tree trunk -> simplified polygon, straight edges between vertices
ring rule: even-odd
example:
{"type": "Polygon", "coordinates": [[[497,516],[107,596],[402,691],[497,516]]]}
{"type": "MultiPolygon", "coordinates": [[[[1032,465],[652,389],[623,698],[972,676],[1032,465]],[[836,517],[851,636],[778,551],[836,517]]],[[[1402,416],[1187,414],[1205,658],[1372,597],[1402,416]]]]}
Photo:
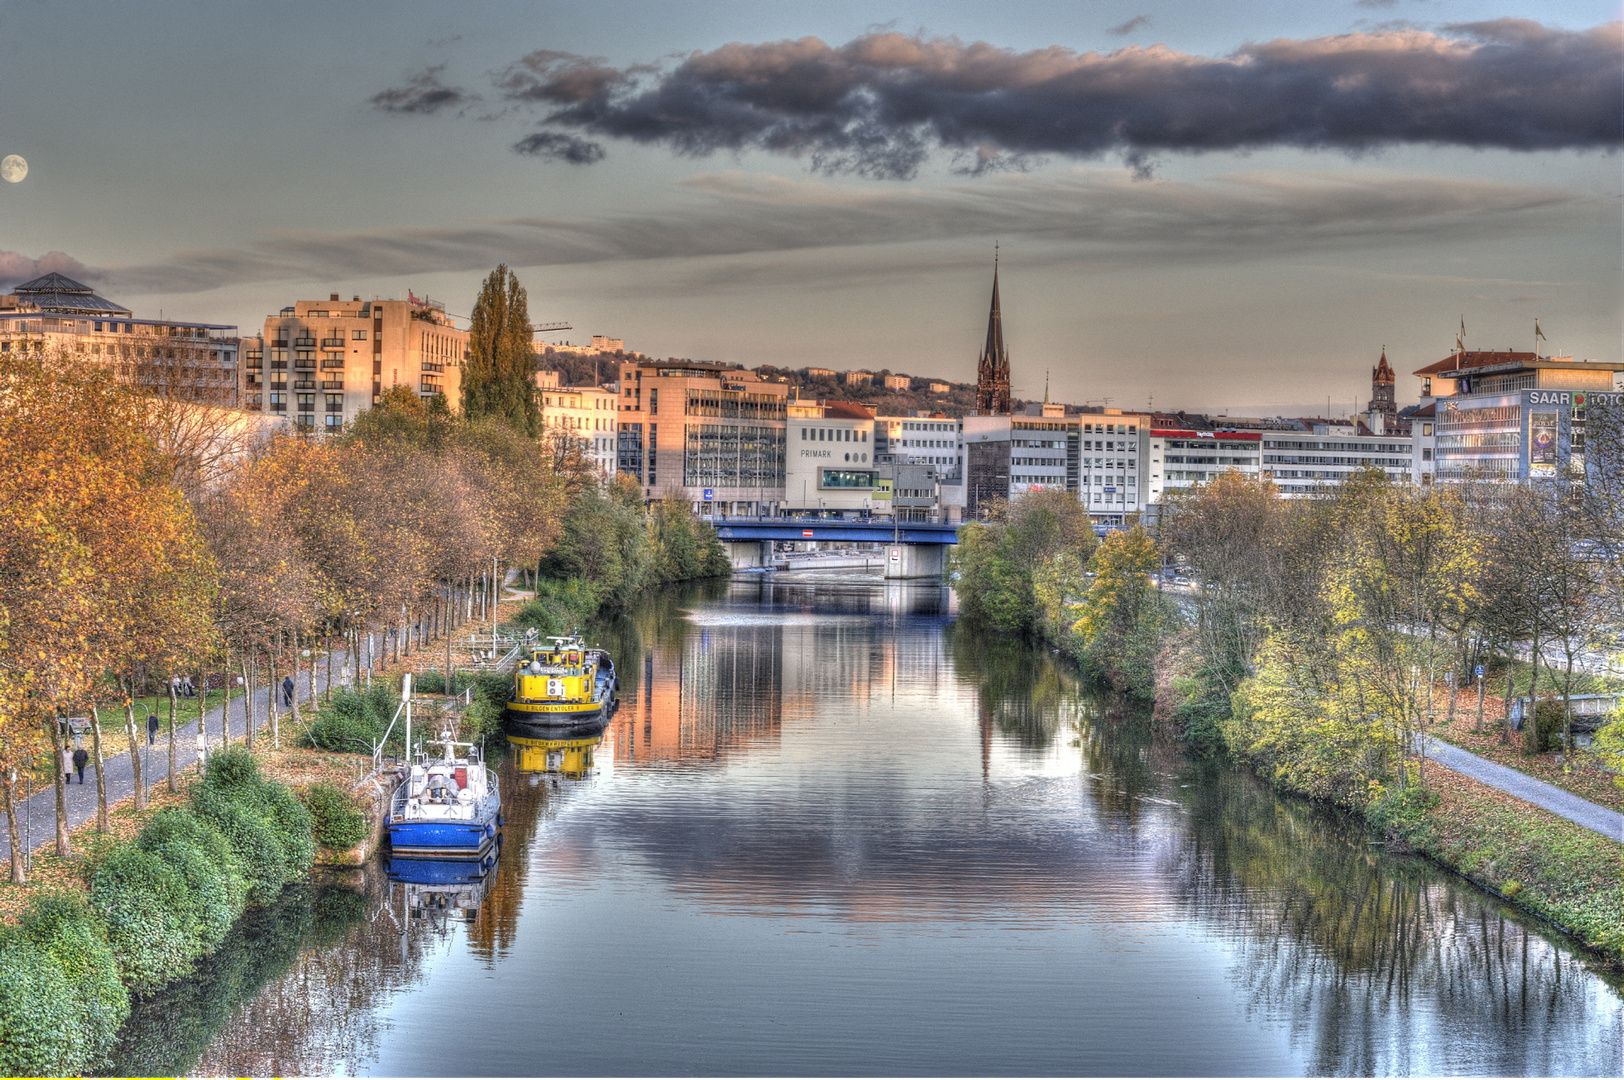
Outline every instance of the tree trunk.
{"type": "Polygon", "coordinates": [[[168,757],[168,768],[167,785],[169,792],[176,793],[178,789],[176,746],[176,729],[178,721],[178,702],[173,682],[170,682],[170,703],[167,747],[168,757]]]}
{"type": "Polygon", "coordinates": [[[1537,754],[1539,750],[1539,738],[1537,718],[1537,708],[1538,704],[1537,689],[1540,655],[1539,640],[1537,633],[1533,641],[1530,688],[1528,693],[1529,707],[1524,719],[1523,734],[1523,753],[1527,755],[1537,754]]]}
{"type": "Polygon", "coordinates": [[[313,644],[311,662],[307,670],[307,680],[308,684],[307,703],[312,709],[317,709],[317,669],[319,661],[318,651],[313,644]]]}
{"type": "Polygon", "coordinates": [[[288,703],[291,718],[297,723],[303,724],[299,704],[298,689],[300,670],[300,655],[297,635],[293,635],[293,639],[291,652],[292,658],[292,675],[294,690],[288,703]]]}
{"type": "Polygon", "coordinates": [[[101,730],[98,709],[92,705],[90,712],[93,746],[92,761],[95,771],[98,810],[96,827],[98,832],[107,833],[110,829],[104,777],[101,730]]]}
{"type": "Polygon", "coordinates": [[[204,749],[205,761],[208,751],[206,724],[207,678],[206,671],[200,670],[197,690],[199,739],[204,749]]]}
{"type": "Polygon", "coordinates": [[[63,859],[72,857],[71,837],[68,826],[66,802],[66,779],[61,764],[66,747],[61,724],[57,717],[53,715],[47,718],[50,729],[54,761],[55,793],[56,854],[63,859]]]}
{"type": "Polygon", "coordinates": [[[335,649],[333,648],[330,630],[325,639],[327,650],[327,657],[326,661],[327,677],[323,700],[330,701],[333,688],[333,666],[335,649]]]}
{"type": "Polygon", "coordinates": [[[130,756],[132,767],[135,801],[135,808],[138,812],[146,809],[147,802],[143,776],[141,745],[135,722],[132,699],[130,695],[134,685],[127,685],[126,690],[125,718],[127,735],[130,741],[130,756]]]}
{"type": "Polygon", "coordinates": [[[254,722],[253,699],[254,695],[253,664],[251,657],[251,650],[244,648],[239,657],[244,693],[244,716],[245,722],[244,745],[251,753],[254,745],[254,722]]]}
{"type": "MultiPolygon", "coordinates": [[[[0,779],[0,784],[4,789],[5,812],[7,816],[10,847],[10,882],[19,885],[28,883],[24,861],[23,839],[19,828],[15,797],[16,772],[12,769],[6,769],[0,779]]],[[[53,771],[60,771],[60,756],[53,765],[53,771]]]]}
{"type": "Polygon", "coordinates": [[[279,708],[277,702],[278,687],[274,672],[279,668],[275,661],[275,650],[280,641],[272,644],[266,659],[269,692],[267,705],[269,725],[273,749],[279,748],[279,708]]]}

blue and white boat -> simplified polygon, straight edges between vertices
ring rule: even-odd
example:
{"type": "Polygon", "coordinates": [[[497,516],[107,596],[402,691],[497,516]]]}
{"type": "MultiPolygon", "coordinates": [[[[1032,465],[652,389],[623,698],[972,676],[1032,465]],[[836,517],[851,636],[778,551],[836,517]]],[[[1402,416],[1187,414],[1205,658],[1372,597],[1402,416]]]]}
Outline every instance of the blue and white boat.
{"type": "Polygon", "coordinates": [[[500,796],[496,776],[485,764],[477,747],[470,743],[459,743],[446,734],[429,744],[442,748],[440,756],[421,755],[413,762],[392,797],[387,824],[393,856],[440,859],[483,859],[496,842],[501,821],[500,796]]]}

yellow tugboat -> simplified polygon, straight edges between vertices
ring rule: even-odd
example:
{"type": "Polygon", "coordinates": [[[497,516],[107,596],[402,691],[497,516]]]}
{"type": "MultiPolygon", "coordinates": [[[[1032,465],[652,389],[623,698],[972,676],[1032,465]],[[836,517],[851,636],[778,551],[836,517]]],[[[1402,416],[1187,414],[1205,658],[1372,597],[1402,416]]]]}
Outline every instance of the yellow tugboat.
{"type": "Polygon", "coordinates": [[[530,657],[518,667],[507,708],[509,720],[521,728],[568,729],[592,723],[607,722],[613,707],[617,681],[612,660],[605,650],[587,647],[578,634],[547,638],[547,644],[533,648],[530,657]]]}

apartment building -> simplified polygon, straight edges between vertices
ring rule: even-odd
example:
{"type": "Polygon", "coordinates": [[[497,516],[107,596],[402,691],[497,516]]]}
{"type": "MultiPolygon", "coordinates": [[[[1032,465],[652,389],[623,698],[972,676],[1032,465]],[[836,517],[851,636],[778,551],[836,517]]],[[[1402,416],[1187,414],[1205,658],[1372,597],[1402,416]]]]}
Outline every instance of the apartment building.
{"type": "Polygon", "coordinates": [[[735,365],[678,360],[624,362],[619,367],[617,469],[635,478],[650,501],[673,493],[699,511],[743,515],[776,514],[785,498],[787,384],[771,381],[735,365]]]}
{"type": "Polygon", "coordinates": [[[599,387],[561,387],[556,385],[557,372],[537,372],[553,376],[552,385],[540,384],[542,423],[548,437],[574,444],[593,464],[594,470],[603,480],[615,476],[617,464],[619,410],[617,394],[599,387]]]}
{"type": "Polygon", "coordinates": [[[425,300],[341,300],[332,293],[326,301],[299,301],[265,320],[262,337],[248,340],[243,352],[241,397],[245,409],[290,416],[302,431],[334,431],[377,402],[385,388],[405,385],[424,398],[443,393],[452,409],[460,408],[461,375],[468,351],[468,332],[456,329],[441,305],[425,300]]]}
{"type": "Polygon", "coordinates": [[[116,377],[167,397],[219,406],[238,405],[239,340],[235,326],[188,321],[136,318],[132,310],[95,293],[91,288],[59,273],[50,273],[16,286],[9,294],[0,295],[0,352],[46,352],[58,350],[106,368],[116,377]]]}

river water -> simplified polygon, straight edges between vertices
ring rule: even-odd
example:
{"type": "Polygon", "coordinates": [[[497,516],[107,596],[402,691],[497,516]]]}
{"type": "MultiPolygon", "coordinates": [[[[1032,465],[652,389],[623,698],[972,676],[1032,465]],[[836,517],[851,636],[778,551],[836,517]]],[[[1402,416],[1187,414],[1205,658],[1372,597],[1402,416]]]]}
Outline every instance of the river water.
{"type": "Polygon", "coordinates": [[[1618,1075],[1624,1018],[1618,982],[1548,928],[1420,859],[1389,854],[1358,829],[1318,809],[1276,797],[1247,775],[1152,742],[1143,716],[1112,706],[1044,650],[976,634],[953,622],[946,590],[808,574],[793,584],[761,577],[660,594],[595,633],[617,656],[623,704],[603,738],[509,753],[501,768],[507,819],[502,855],[487,874],[436,887],[383,861],[350,879],[300,887],[247,919],[195,978],[140,1006],[108,1074],[643,1075],[1618,1075]]]}

